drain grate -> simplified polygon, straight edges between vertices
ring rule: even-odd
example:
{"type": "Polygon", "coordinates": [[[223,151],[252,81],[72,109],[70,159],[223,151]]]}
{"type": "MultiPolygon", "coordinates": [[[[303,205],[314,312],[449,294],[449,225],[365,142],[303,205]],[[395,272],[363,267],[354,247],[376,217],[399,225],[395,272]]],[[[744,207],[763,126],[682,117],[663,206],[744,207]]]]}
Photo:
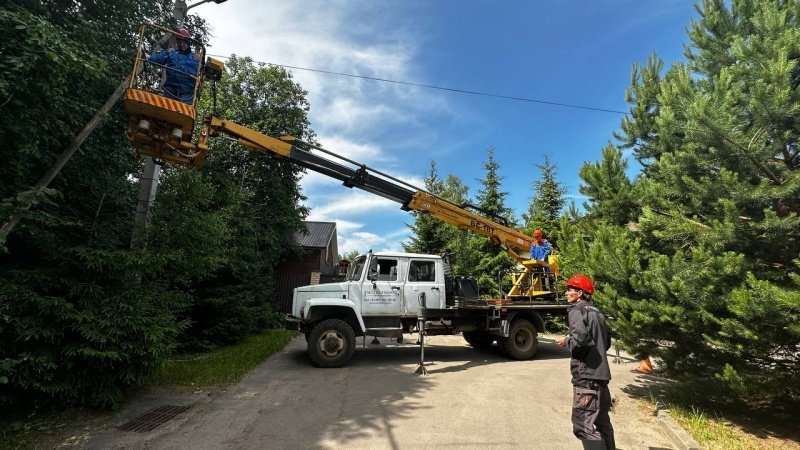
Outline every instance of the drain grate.
{"type": "Polygon", "coordinates": [[[174,406],[168,405],[155,408],[136,418],[116,428],[122,431],[149,432],[184,412],[188,410],[192,406],[174,406]]]}

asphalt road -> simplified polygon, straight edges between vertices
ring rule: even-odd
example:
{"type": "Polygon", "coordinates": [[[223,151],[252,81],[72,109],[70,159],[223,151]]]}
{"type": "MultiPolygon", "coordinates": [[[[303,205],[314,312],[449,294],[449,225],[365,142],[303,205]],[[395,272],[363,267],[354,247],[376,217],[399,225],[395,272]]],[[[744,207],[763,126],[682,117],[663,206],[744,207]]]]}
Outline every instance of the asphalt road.
{"type": "MultiPolygon", "coordinates": [[[[306,344],[302,337],[293,340],[284,350],[268,359],[237,384],[212,393],[199,391],[187,395],[155,390],[131,402],[106,429],[95,430],[80,440],[83,448],[234,449],[409,449],[472,448],[576,449],[583,448],[571,433],[570,412],[571,393],[568,352],[551,341],[551,337],[541,336],[538,354],[532,361],[510,361],[495,350],[479,351],[467,346],[460,336],[436,336],[428,338],[425,351],[428,376],[414,376],[419,360],[419,347],[413,344],[417,338],[407,335],[404,345],[382,337],[380,345],[360,344],[350,365],[339,369],[319,369],[312,366],[305,352],[306,344]],[[161,405],[191,405],[190,409],[151,432],[122,432],[115,427],[161,405]]],[[[616,400],[612,416],[619,449],[657,449],[674,447],[657,425],[654,416],[630,395],[647,395],[653,380],[631,372],[638,364],[628,358],[621,364],[613,364],[611,391],[616,400]]]]}

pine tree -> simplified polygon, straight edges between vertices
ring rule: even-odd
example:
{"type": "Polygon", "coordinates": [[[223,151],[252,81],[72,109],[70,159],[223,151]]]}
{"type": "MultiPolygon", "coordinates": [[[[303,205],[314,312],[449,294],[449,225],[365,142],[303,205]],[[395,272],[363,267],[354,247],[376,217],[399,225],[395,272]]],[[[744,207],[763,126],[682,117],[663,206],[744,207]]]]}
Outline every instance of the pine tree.
{"type": "Polygon", "coordinates": [[[698,9],[702,18],[690,26],[686,63],[676,63],[662,75],[663,64],[654,55],[644,67],[635,66],[628,97],[632,113],[622,121],[621,149],[607,149],[602,164],[583,167],[584,191],[594,198],[587,210],[598,215],[588,220],[566,246],[577,254],[575,264],[584,267],[594,276],[599,287],[598,301],[611,311],[619,339],[639,356],[658,356],[675,376],[691,380],[715,380],[714,385],[745,398],[772,397],[784,400],[800,397],[800,286],[797,274],[800,249],[800,190],[798,138],[800,134],[800,94],[792,80],[800,50],[800,5],[797,1],[775,2],[705,0],[698,9]],[[629,148],[644,170],[629,189],[621,175],[619,151],[629,148]],[[580,243],[589,234],[592,244],[580,243]]]}
{"type": "Polygon", "coordinates": [[[603,159],[597,163],[587,163],[582,166],[579,175],[584,182],[579,189],[580,193],[589,197],[589,202],[584,204],[587,214],[595,219],[618,225],[624,225],[635,219],[639,207],[636,203],[631,181],[627,177],[626,172],[628,165],[620,149],[612,145],[608,145],[603,151],[603,159]]]}

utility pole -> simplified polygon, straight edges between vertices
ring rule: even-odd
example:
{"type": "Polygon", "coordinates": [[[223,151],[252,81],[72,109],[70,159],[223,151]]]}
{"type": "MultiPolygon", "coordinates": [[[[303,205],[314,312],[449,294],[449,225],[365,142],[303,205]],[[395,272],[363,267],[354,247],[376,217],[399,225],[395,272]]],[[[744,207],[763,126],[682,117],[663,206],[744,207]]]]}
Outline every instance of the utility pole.
{"type": "MultiPolygon", "coordinates": [[[[146,158],[142,177],[140,179],[140,189],[136,208],[134,229],[131,244],[131,249],[139,250],[144,248],[145,240],[145,234],[148,224],[150,211],[154,203],[161,171],[161,166],[155,162],[152,157],[146,158]]],[[[202,0],[191,5],[187,6],[186,0],[176,0],[173,7],[173,15],[179,28],[182,27],[189,9],[193,8],[202,4],[212,1],[218,4],[223,3],[228,0],[202,0]]]]}

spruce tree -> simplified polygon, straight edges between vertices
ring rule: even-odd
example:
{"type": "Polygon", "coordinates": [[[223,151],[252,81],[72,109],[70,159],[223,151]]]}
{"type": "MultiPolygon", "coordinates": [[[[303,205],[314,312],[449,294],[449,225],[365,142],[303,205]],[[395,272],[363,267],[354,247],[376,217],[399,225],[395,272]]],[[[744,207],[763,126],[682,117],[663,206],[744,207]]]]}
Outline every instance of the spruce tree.
{"type": "MultiPolygon", "coordinates": [[[[402,244],[405,251],[415,253],[438,254],[443,251],[448,247],[448,241],[451,233],[450,226],[444,222],[428,214],[413,212],[414,224],[407,225],[411,231],[410,242],[402,244]]],[[[431,161],[429,172],[425,179],[425,188],[429,193],[442,197],[444,190],[444,183],[438,175],[435,161],[431,161]]]]}
{"type": "Polygon", "coordinates": [[[523,214],[523,218],[525,225],[525,231],[530,235],[537,229],[543,230],[552,242],[554,233],[557,228],[565,203],[564,197],[566,190],[556,178],[557,174],[557,168],[550,160],[549,156],[545,153],[543,163],[534,165],[539,169],[540,174],[539,179],[533,183],[533,196],[529,205],[527,213],[523,214]]]}
{"type": "MultiPolygon", "coordinates": [[[[471,272],[487,295],[496,296],[501,295],[501,288],[497,280],[501,274],[514,266],[514,262],[508,254],[488,238],[478,234],[473,234],[468,241],[471,257],[465,264],[472,264],[471,272]]],[[[484,165],[485,177],[478,180],[481,186],[476,196],[478,213],[499,223],[512,227],[516,226],[512,210],[504,204],[508,193],[501,191],[501,184],[502,178],[499,174],[500,165],[494,158],[495,149],[491,146],[487,151],[487,159],[484,165]]]]}

